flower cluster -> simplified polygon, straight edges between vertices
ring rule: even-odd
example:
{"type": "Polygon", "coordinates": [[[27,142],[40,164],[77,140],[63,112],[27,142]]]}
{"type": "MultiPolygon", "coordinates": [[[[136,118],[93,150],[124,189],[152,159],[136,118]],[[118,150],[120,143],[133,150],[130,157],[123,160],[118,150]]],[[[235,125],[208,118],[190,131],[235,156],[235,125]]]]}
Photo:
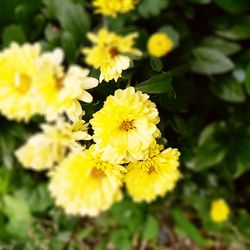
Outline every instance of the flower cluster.
{"type": "MultiPolygon", "coordinates": [[[[33,45],[27,44],[21,46],[14,43],[0,54],[0,110],[7,118],[28,122],[33,115],[41,115],[45,117],[45,123],[41,125],[41,131],[29,138],[26,143],[16,151],[16,156],[24,168],[39,171],[48,171],[49,183],[49,189],[57,205],[70,214],[95,216],[111,207],[113,203],[122,199],[122,190],[124,185],[134,202],[151,202],[164,195],[173,189],[180,178],[179,165],[180,152],[176,149],[163,147],[156,142],[162,136],[157,126],[160,120],[156,104],[149,100],[149,95],[145,94],[131,86],[124,89],[117,89],[113,95],[108,96],[101,109],[95,113],[87,124],[83,118],[85,113],[80,102],[92,102],[92,97],[86,90],[93,88],[98,85],[98,80],[88,76],[89,70],[76,65],[69,65],[66,70],[63,66],[63,53],[61,49],[56,49],[51,52],[42,52],[38,44],[33,45]],[[93,131],[92,135],[88,134],[89,123],[93,131]]],[[[94,47],[84,47],[82,52],[85,56],[86,63],[100,70],[99,82],[117,80],[122,76],[122,72],[131,66],[133,56],[142,56],[141,52],[134,45],[137,32],[122,36],[110,31],[102,27],[96,34],[92,33],[87,35],[94,47]]],[[[133,9],[136,1],[103,1],[95,0],[93,3],[98,13],[114,16],[118,13],[122,13],[133,9]]],[[[149,42],[149,51],[154,56],[164,56],[173,46],[168,38],[160,36],[161,44],[153,37],[149,42]],[[157,44],[157,51],[152,51],[150,43],[157,44]]]]}
{"type": "Polygon", "coordinates": [[[85,90],[98,86],[98,81],[94,78],[88,77],[89,71],[73,64],[66,72],[62,65],[63,57],[63,53],[61,49],[56,49],[52,52],[42,53],[39,44],[32,45],[26,44],[22,46],[14,43],[11,46],[0,53],[0,110],[7,118],[19,121],[28,121],[35,114],[45,115],[50,120],[54,120],[62,113],[66,112],[70,119],[75,120],[82,112],[79,101],[92,102],[92,96],[85,90]]]}

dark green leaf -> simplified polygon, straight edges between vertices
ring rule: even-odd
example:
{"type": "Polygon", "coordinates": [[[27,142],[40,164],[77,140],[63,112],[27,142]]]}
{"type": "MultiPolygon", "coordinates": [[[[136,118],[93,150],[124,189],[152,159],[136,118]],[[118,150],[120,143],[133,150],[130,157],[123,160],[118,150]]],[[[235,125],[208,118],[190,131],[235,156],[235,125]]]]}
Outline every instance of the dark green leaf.
{"type": "Polygon", "coordinates": [[[250,94],[250,64],[248,64],[246,70],[246,75],[245,84],[246,90],[249,96],[250,94]]]}
{"type": "Polygon", "coordinates": [[[56,18],[60,23],[62,28],[67,31],[71,33],[76,40],[76,41],[80,42],[84,40],[85,39],[86,31],[88,31],[90,27],[90,19],[87,14],[82,5],[78,3],[74,3],[74,1],[68,0],[43,0],[47,8],[47,14],[52,18],[56,18]]]}
{"type": "Polygon", "coordinates": [[[10,43],[14,41],[20,44],[24,43],[26,41],[26,37],[21,27],[17,25],[10,25],[5,28],[2,35],[3,44],[5,47],[9,45],[10,43]]]}
{"type": "Polygon", "coordinates": [[[168,75],[167,73],[163,73],[158,75],[157,75],[135,86],[136,89],[150,94],[159,94],[168,92],[172,91],[172,80],[168,75]]]}
{"type": "Polygon", "coordinates": [[[163,66],[163,65],[160,58],[152,57],[150,57],[150,62],[152,69],[153,69],[158,72],[162,70],[163,66]]]}
{"type": "Polygon", "coordinates": [[[211,48],[215,49],[219,51],[225,55],[231,55],[237,53],[241,48],[241,46],[237,43],[225,40],[221,38],[211,36],[204,39],[201,45],[203,47],[211,48]]]}
{"type": "Polygon", "coordinates": [[[250,38],[250,17],[246,17],[236,21],[232,26],[228,28],[224,28],[220,30],[216,31],[216,35],[217,34],[228,39],[235,40],[245,40],[250,38]]]}
{"type": "Polygon", "coordinates": [[[240,103],[245,101],[245,95],[241,84],[232,77],[227,77],[217,83],[215,83],[211,85],[211,89],[214,94],[221,99],[225,101],[237,103],[240,103]]]}
{"type": "Polygon", "coordinates": [[[248,0],[236,0],[238,1],[232,0],[215,0],[215,3],[220,7],[226,11],[229,11],[227,12],[235,14],[237,13],[241,13],[246,11],[250,8],[250,4],[248,0]]]}
{"type": "Polygon", "coordinates": [[[148,17],[158,15],[161,11],[163,9],[167,7],[169,3],[169,0],[153,0],[155,1],[147,0],[142,0],[139,6],[138,5],[138,10],[141,16],[148,18],[148,17]]]}
{"type": "Polygon", "coordinates": [[[221,74],[229,71],[233,69],[234,65],[232,61],[227,57],[219,51],[214,49],[203,47],[198,47],[200,48],[196,48],[193,52],[194,56],[195,59],[192,61],[191,70],[196,73],[205,74],[221,74]]]}

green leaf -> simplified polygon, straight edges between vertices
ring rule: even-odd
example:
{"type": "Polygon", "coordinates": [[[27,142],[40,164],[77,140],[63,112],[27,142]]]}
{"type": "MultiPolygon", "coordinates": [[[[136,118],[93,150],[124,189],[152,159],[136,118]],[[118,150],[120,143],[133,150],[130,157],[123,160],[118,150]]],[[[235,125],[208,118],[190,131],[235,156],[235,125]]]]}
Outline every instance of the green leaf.
{"type": "Polygon", "coordinates": [[[230,13],[235,14],[245,12],[250,8],[250,5],[248,0],[236,0],[238,1],[232,0],[215,0],[215,3],[224,10],[230,13]]]}
{"type": "Polygon", "coordinates": [[[216,83],[210,85],[212,92],[219,98],[225,101],[236,103],[239,103],[244,102],[246,97],[245,96],[242,86],[239,82],[232,77],[229,76],[224,78],[220,81],[216,83]]]}
{"type": "Polygon", "coordinates": [[[215,49],[219,51],[225,55],[232,55],[240,51],[241,47],[238,43],[233,42],[225,40],[221,38],[210,36],[211,37],[207,37],[202,41],[201,46],[204,47],[211,48],[215,49]]]}
{"type": "Polygon", "coordinates": [[[27,196],[26,199],[30,209],[33,212],[42,212],[46,211],[47,208],[53,204],[53,202],[49,193],[46,185],[45,184],[41,184],[36,187],[36,188],[32,190],[28,189],[26,195],[27,196]]]}
{"type": "Polygon", "coordinates": [[[225,148],[220,144],[212,140],[204,144],[199,147],[198,148],[196,152],[195,162],[194,165],[195,165],[194,170],[196,171],[200,171],[214,166],[222,162],[226,155],[227,149],[225,148]]]}
{"type": "Polygon", "coordinates": [[[14,41],[20,44],[24,43],[26,41],[26,37],[24,33],[22,28],[20,26],[16,25],[10,25],[5,28],[2,35],[3,46],[6,47],[12,42],[14,41]]]}
{"type": "Polygon", "coordinates": [[[85,35],[88,30],[89,30],[90,26],[90,18],[89,18],[87,13],[84,9],[82,5],[79,3],[74,3],[74,1],[70,0],[43,0],[43,1],[47,8],[47,15],[58,20],[64,30],[70,32],[76,40],[78,42],[80,42],[85,39],[85,35]]]}
{"type": "Polygon", "coordinates": [[[27,204],[21,197],[5,195],[3,198],[4,207],[3,209],[4,213],[8,216],[9,221],[7,225],[7,231],[11,234],[17,237],[26,237],[29,229],[31,225],[31,217],[28,205],[27,204]]]}
{"type": "Polygon", "coordinates": [[[177,233],[190,238],[195,241],[195,242],[201,246],[206,246],[208,243],[205,238],[201,235],[199,231],[192,222],[188,219],[184,213],[184,212],[177,208],[172,210],[172,214],[174,218],[175,222],[175,229],[177,233]]]}
{"type": "Polygon", "coordinates": [[[246,72],[245,85],[247,93],[248,93],[249,96],[250,94],[250,63],[247,65],[246,72]]]}
{"type": "Polygon", "coordinates": [[[1,167],[0,168],[0,194],[1,196],[7,193],[7,192],[9,188],[11,175],[11,171],[5,167],[3,166],[1,167]]]}
{"type": "Polygon", "coordinates": [[[147,241],[151,241],[156,242],[157,238],[159,234],[159,224],[157,220],[152,216],[149,215],[146,221],[143,231],[143,239],[147,241]]]}
{"type": "Polygon", "coordinates": [[[65,52],[65,55],[67,59],[69,62],[73,62],[75,61],[77,48],[76,42],[72,34],[66,31],[62,34],[62,46],[65,52]]]}
{"type": "Polygon", "coordinates": [[[194,48],[193,54],[195,59],[192,61],[191,70],[196,73],[205,74],[221,74],[229,71],[233,69],[234,65],[232,61],[218,50],[204,47],[200,47],[195,49],[194,48]]]}
{"type": "Polygon", "coordinates": [[[173,90],[172,85],[172,80],[168,75],[167,73],[161,73],[163,74],[159,74],[135,86],[136,89],[150,94],[159,94],[169,92],[173,90]]]}
{"type": "Polygon", "coordinates": [[[216,31],[216,34],[225,38],[233,40],[245,40],[250,38],[250,17],[248,16],[234,22],[232,26],[228,28],[223,27],[225,28],[216,31]]]}
{"type": "Polygon", "coordinates": [[[142,0],[138,7],[138,12],[139,10],[140,15],[146,18],[151,17],[149,16],[154,16],[158,15],[161,11],[162,10],[168,6],[169,2],[169,0],[153,0],[155,1],[149,0],[142,0]]]}
{"type": "Polygon", "coordinates": [[[162,70],[163,66],[161,59],[156,57],[150,57],[150,62],[152,69],[158,72],[162,70]]]}
{"type": "Polygon", "coordinates": [[[198,146],[195,151],[195,156],[191,161],[187,163],[187,166],[195,171],[201,171],[208,168],[212,167],[222,162],[224,159],[226,155],[227,151],[227,147],[224,146],[221,142],[217,140],[217,135],[225,130],[225,124],[223,123],[217,122],[219,123],[215,123],[211,124],[204,128],[204,129],[200,135],[198,143],[198,146]]]}

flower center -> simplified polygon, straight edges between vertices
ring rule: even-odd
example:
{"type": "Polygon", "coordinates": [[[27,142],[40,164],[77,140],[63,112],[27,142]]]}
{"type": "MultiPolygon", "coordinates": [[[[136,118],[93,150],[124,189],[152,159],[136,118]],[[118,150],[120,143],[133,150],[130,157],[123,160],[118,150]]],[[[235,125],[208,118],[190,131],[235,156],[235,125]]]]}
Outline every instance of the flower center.
{"type": "Polygon", "coordinates": [[[27,74],[21,73],[17,73],[16,75],[15,73],[14,84],[14,85],[17,91],[23,94],[25,94],[29,89],[31,85],[31,79],[27,74]]]}
{"type": "Polygon", "coordinates": [[[59,92],[64,86],[64,78],[62,77],[58,78],[56,80],[56,88],[59,92]]]}
{"type": "Polygon", "coordinates": [[[151,174],[154,172],[155,172],[155,167],[154,166],[150,166],[148,170],[148,173],[151,174]]]}
{"type": "Polygon", "coordinates": [[[113,58],[119,54],[119,51],[117,47],[112,47],[109,51],[110,54],[112,58],[113,58]]]}
{"type": "Polygon", "coordinates": [[[94,167],[91,172],[91,176],[93,176],[93,177],[98,179],[104,176],[105,175],[103,170],[99,169],[95,167],[94,167]]]}
{"type": "Polygon", "coordinates": [[[130,120],[126,120],[124,121],[123,121],[119,127],[119,129],[124,131],[128,131],[134,128],[134,121],[133,120],[129,121],[130,120]]]}

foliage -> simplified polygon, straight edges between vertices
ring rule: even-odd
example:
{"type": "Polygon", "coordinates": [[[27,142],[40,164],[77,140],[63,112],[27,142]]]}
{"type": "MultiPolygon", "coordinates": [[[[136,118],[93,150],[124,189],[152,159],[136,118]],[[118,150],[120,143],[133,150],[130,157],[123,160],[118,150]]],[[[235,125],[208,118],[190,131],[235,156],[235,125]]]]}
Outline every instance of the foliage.
{"type": "MultiPolygon", "coordinates": [[[[95,219],[66,216],[60,209],[55,208],[48,192],[46,176],[22,169],[14,157],[13,151],[24,142],[31,132],[37,130],[40,117],[34,117],[30,124],[12,123],[1,116],[0,152],[1,156],[0,177],[0,249],[83,249],[87,246],[105,250],[107,245],[114,246],[118,249],[131,249],[141,244],[148,245],[155,249],[161,245],[173,244],[179,238],[188,237],[198,245],[205,248],[213,245],[214,240],[218,239],[228,245],[235,244],[241,249],[249,249],[250,227],[249,179],[250,173],[250,100],[250,50],[248,45],[250,38],[250,2],[246,0],[178,0],[174,1],[160,0],[155,1],[141,0],[132,12],[119,15],[115,19],[94,15],[90,1],[78,0],[10,0],[1,2],[0,19],[1,48],[5,48],[12,40],[20,43],[40,41],[45,51],[59,46],[64,49],[66,56],[65,64],[72,63],[85,64],[79,50],[88,44],[86,32],[94,30],[103,24],[121,35],[131,31],[139,32],[137,47],[144,52],[144,58],[135,61],[134,66],[125,71],[118,82],[103,83],[93,90],[94,103],[84,105],[87,119],[99,109],[108,95],[114,93],[115,89],[122,88],[129,84],[142,91],[151,95],[151,100],[157,104],[161,117],[160,128],[163,134],[161,143],[180,149],[182,179],[173,193],[150,204],[135,204],[128,198],[113,206],[111,210],[95,219]],[[148,56],[146,50],[146,42],[149,36],[156,31],[166,32],[173,40],[175,44],[174,50],[161,59],[148,56]],[[221,224],[212,223],[209,215],[211,200],[222,197],[229,203],[231,210],[230,220],[221,224]]],[[[97,77],[99,72],[92,70],[90,75],[97,77]]]]}

